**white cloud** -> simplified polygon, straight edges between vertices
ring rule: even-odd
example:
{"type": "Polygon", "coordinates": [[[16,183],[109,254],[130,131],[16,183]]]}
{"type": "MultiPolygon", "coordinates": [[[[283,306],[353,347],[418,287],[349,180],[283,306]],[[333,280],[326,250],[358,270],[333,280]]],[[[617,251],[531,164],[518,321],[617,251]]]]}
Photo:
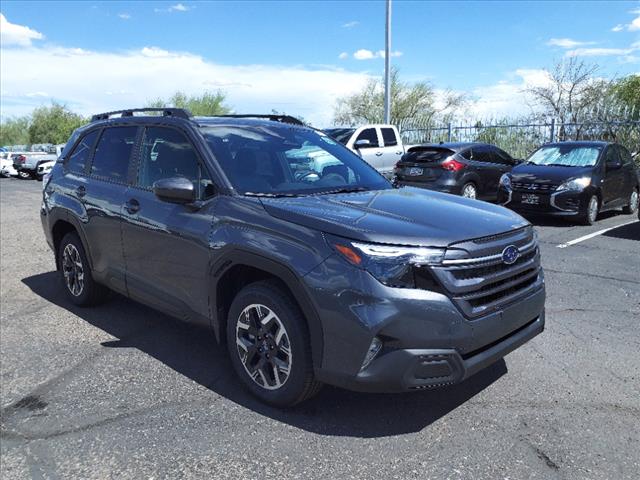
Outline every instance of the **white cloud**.
{"type": "Polygon", "coordinates": [[[565,57],[574,57],[581,56],[585,57],[606,56],[624,56],[629,55],[639,49],[636,43],[629,48],[579,48],[574,50],[570,50],[566,52],[565,57]]]}
{"type": "Polygon", "coordinates": [[[640,15],[634,19],[628,26],[627,29],[630,31],[636,31],[640,30],[640,15]]]}
{"type": "Polygon", "coordinates": [[[572,39],[566,38],[551,38],[546,44],[549,46],[557,46],[563,48],[574,48],[579,46],[590,45],[595,44],[595,42],[591,42],[577,41],[572,39]]]}
{"type": "Polygon", "coordinates": [[[121,13],[117,15],[119,16],[118,17],[122,19],[127,20],[131,19],[131,15],[127,13],[121,13]]]}
{"type": "Polygon", "coordinates": [[[351,21],[346,23],[345,23],[341,26],[344,28],[352,28],[358,25],[359,25],[360,22],[358,21],[351,21]]]}
{"type": "Polygon", "coordinates": [[[181,12],[185,12],[191,10],[192,8],[181,3],[177,3],[177,4],[171,6],[167,8],[156,8],[153,10],[157,13],[164,13],[181,12]]]}
{"type": "Polygon", "coordinates": [[[30,46],[33,40],[39,40],[44,38],[43,34],[26,26],[10,23],[2,13],[0,13],[0,41],[3,46],[13,45],[24,46],[30,46]]]}
{"type": "Polygon", "coordinates": [[[227,93],[227,102],[239,113],[269,112],[273,109],[302,116],[318,126],[330,125],[336,98],[359,91],[370,77],[366,74],[320,67],[265,65],[225,65],[213,63],[193,54],[168,51],[153,47],[127,52],[96,52],[77,49],[32,46],[18,49],[3,48],[0,57],[0,69],[3,73],[1,103],[2,117],[29,113],[36,106],[56,100],[85,115],[110,110],[143,106],[149,101],[159,97],[167,98],[177,90],[192,94],[221,89],[227,93]],[[33,92],[45,94],[39,97],[33,92]]]}
{"type": "MultiPolygon", "coordinates": [[[[385,58],[385,52],[386,51],[382,50],[375,52],[365,49],[360,49],[353,53],[353,57],[358,60],[367,60],[379,58],[385,58]]],[[[403,55],[403,53],[399,51],[392,51],[390,55],[393,57],[398,57],[403,55]]]]}
{"type": "Polygon", "coordinates": [[[347,52],[343,52],[339,54],[338,58],[342,60],[346,59],[350,56],[349,55],[347,52]]]}
{"type": "Polygon", "coordinates": [[[625,26],[623,24],[619,24],[615,26],[610,30],[613,32],[619,32],[624,30],[625,26]]]}

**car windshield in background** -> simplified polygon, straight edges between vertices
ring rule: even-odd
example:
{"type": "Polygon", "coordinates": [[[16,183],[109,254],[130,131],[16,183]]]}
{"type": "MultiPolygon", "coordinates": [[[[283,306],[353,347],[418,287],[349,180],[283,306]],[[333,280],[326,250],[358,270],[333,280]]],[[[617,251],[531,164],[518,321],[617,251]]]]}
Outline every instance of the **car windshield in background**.
{"type": "Polygon", "coordinates": [[[601,151],[601,147],[593,146],[550,146],[541,148],[532,154],[527,160],[527,162],[543,166],[555,166],[584,167],[595,166],[601,151]]]}
{"type": "Polygon", "coordinates": [[[330,136],[344,145],[346,145],[349,140],[355,131],[355,128],[333,128],[331,129],[325,129],[324,132],[330,136]]]}
{"type": "Polygon", "coordinates": [[[388,181],[356,155],[325,134],[314,131],[278,125],[274,126],[201,126],[201,131],[230,182],[239,193],[250,195],[277,196],[387,189],[392,187],[388,181]]]}

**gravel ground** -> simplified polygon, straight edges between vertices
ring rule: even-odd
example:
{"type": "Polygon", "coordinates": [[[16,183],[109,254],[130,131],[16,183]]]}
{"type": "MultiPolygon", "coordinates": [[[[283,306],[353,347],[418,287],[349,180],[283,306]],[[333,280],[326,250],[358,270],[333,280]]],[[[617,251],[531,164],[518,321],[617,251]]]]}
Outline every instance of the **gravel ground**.
{"type": "Polygon", "coordinates": [[[589,233],[634,221],[631,216],[607,215],[591,228],[560,222],[536,221],[548,283],[547,326],[545,333],[461,385],[440,390],[399,395],[358,394],[326,386],[316,398],[292,410],[283,411],[264,406],[245,393],[232,374],[229,361],[208,332],[190,327],[119,296],[95,309],[78,309],[65,301],[39,221],[40,183],[3,178],[0,182],[1,278],[0,356],[1,394],[1,478],[36,478],[126,479],[131,478],[315,478],[554,479],[636,479],[640,470],[640,242],[640,222],[631,223],[565,249],[557,245],[589,233]]]}

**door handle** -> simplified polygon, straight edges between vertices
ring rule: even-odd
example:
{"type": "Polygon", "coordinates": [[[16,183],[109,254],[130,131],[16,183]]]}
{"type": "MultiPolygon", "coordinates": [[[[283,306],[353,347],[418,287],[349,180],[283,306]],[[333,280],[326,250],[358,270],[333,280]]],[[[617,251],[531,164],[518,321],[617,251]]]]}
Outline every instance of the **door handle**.
{"type": "Polygon", "coordinates": [[[81,198],[85,196],[86,194],[86,187],[82,185],[81,185],[76,188],[76,195],[81,198]]]}
{"type": "Polygon", "coordinates": [[[377,156],[381,156],[383,153],[379,151],[380,152],[376,152],[375,155],[377,156]]]}
{"type": "Polygon", "coordinates": [[[404,153],[401,151],[396,151],[397,156],[398,155],[402,155],[404,153]]]}
{"type": "Polygon", "coordinates": [[[125,207],[126,211],[130,214],[134,214],[138,212],[140,210],[140,206],[139,202],[135,199],[131,199],[125,203],[125,207]]]}

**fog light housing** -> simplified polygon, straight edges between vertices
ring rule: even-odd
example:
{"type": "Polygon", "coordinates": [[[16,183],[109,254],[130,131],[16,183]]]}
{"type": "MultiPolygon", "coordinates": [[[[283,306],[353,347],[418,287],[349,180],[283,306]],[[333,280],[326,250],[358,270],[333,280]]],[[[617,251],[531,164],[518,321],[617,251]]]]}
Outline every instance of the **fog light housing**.
{"type": "Polygon", "coordinates": [[[369,365],[382,349],[382,341],[378,337],[374,337],[366,354],[361,368],[361,371],[367,368],[369,365]]]}

